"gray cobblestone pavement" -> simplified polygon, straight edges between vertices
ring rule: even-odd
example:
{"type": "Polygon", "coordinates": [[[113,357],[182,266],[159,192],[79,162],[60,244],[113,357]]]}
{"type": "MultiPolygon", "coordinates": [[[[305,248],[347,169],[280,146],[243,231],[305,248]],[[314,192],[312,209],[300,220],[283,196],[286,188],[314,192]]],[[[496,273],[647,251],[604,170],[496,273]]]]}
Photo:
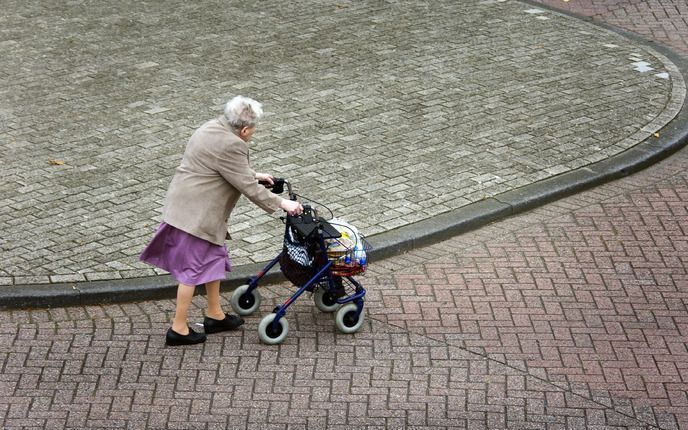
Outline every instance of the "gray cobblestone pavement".
{"type": "MultiPolygon", "coordinates": [[[[676,115],[684,101],[685,85],[675,65],[657,51],[617,34],[570,17],[515,1],[426,2],[262,2],[259,8],[241,4],[170,2],[160,3],[4,2],[0,23],[0,75],[3,104],[0,108],[0,146],[3,168],[0,174],[0,237],[3,256],[0,271],[0,285],[11,286],[138,278],[157,275],[136,258],[157,225],[165,189],[192,130],[205,120],[216,115],[227,98],[239,92],[264,101],[268,114],[257,136],[252,156],[256,168],[292,178],[301,193],[325,204],[371,237],[606,158],[649,138],[676,115]]],[[[279,249],[281,223],[244,203],[234,214],[231,252],[236,266],[268,260],[279,249]]]]}

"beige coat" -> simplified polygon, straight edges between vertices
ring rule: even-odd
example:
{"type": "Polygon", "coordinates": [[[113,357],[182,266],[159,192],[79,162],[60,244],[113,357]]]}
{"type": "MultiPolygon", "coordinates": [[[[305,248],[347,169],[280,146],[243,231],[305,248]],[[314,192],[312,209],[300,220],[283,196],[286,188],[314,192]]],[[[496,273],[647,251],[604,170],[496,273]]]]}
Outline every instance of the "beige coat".
{"type": "Polygon", "coordinates": [[[227,223],[230,214],[242,194],[266,212],[271,213],[279,208],[283,199],[259,184],[255,177],[255,171],[249,166],[249,151],[247,143],[234,133],[224,117],[221,116],[202,125],[191,137],[188,143],[180,165],[177,169],[168,189],[163,210],[163,221],[185,232],[219,245],[223,244],[228,234],[227,223]]]}

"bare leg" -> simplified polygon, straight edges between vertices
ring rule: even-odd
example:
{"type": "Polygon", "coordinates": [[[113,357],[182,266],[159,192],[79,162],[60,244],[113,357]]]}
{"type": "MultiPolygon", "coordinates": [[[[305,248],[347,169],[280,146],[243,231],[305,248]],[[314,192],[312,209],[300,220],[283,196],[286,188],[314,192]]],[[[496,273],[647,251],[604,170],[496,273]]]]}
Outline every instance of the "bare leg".
{"type": "Polygon", "coordinates": [[[180,283],[178,286],[175,316],[172,325],[172,330],[184,336],[189,334],[188,325],[188,310],[191,304],[195,289],[195,286],[192,286],[180,283]]]}
{"type": "Polygon", "coordinates": [[[218,320],[222,320],[225,318],[225,314],[221,306],[220,301],[220,280],[216,280],[205,284],[206,291],[207,295],[208,306],[206,314],[209,317],[218,320]]]}

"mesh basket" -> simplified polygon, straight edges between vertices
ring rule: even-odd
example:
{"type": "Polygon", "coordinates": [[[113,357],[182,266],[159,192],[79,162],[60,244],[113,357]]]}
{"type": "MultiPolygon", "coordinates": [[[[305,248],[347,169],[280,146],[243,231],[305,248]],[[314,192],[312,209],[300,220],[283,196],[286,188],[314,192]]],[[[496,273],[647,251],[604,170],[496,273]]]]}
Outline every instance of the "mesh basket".
{"type": "Polygon", "coordinates": [[[327,259],[333,262],[329,272],[335,276],[351,276],[364,273],[367,265],[367,259],[368,253],[372,248],[365,238],[361,236],[358,243],[341,238],[337,239],[331,239],[328,244],[327,253],[327,259]]]}

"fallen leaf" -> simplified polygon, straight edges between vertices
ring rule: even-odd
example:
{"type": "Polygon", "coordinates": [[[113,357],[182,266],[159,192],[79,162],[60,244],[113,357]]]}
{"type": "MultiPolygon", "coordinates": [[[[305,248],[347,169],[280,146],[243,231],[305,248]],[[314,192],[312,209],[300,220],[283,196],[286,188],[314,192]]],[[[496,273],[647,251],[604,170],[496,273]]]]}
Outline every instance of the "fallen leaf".
{"type": "Polygon", "coordinates": [[[347,8],[348,6],[340,4],[336,4],[336,7],[339,9],[347,8]]]}
{"type": "Polygon", "coordinates": [[[54,165],[63,165],[66,163],[62,160],[56,159],[51,159],[50,161],[49,159],[49,164],[54,165]]]}
{"type": "Polygon", "coordinates": [[[653,136],[657,138],[661,135],[659,134],[661,133],[657,132],[652,135],[655,135],[653,136]]]}

